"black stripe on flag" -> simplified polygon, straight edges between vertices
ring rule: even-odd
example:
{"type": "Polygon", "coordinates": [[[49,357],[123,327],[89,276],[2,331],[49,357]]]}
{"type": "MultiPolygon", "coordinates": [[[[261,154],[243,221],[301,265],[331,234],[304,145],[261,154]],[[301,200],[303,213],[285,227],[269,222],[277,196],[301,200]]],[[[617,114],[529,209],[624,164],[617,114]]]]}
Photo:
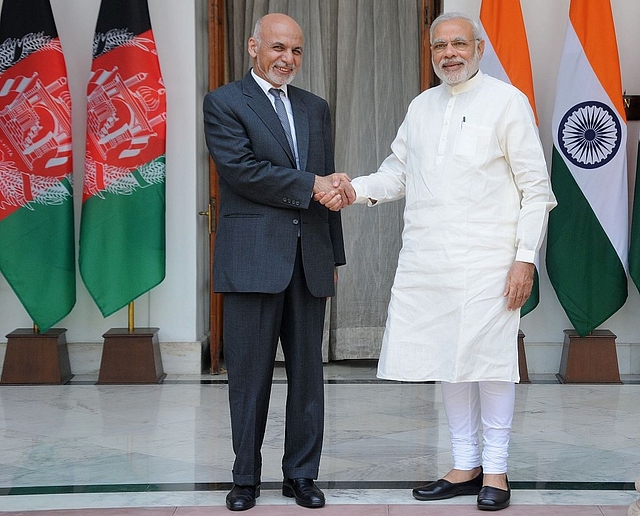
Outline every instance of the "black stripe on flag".
{"type": "Polygon", "coordinates": [[[53,14],[49,0],[4,0],[2,4],[2,8],[0,16],[0,44],[10,38],[15,39],[22,39],[26,34],[35,33],[41,33],[52,38],[58,38],[57,30],[54,21],[53,14]]]}
{"type": "Polygon", "coordinates": [[[111,30],[116,29],[126,29],[131,32],[136,36],[145,32],[151,30],[151,25],[148,7],[147,0],[102,0],[98,17],[96,28],[96,33],[106,33],[111,30]]]}

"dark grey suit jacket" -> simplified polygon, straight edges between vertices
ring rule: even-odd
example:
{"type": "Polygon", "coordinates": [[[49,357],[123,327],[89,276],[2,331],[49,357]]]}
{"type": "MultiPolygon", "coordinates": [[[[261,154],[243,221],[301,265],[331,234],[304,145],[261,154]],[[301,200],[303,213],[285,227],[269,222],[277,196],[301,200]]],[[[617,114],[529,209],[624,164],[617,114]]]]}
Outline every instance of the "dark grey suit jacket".
{"type": "Polygon", "coordinates": [[[214,291],[219,292],[245,292],[278,293],[287,287],[293,271],[299,234],[306,280],[311,293],[318,297],[332,296],[335,292],[333,268],[346,263],[340,214],[326,209],[312,198],[315,175],[327,175],[334,172],[333,140],[328,105],[323,99],[299,88],[287,86],[294,116],[300,165],[300,171],[296,167],[295,160],[278,117],[270,101],[249,72],[243,79],[223,86],[209,93],[204,99],[204,122],[207,145],[217,167],[220,191],[220,210],[214,250],[214,291]]]}

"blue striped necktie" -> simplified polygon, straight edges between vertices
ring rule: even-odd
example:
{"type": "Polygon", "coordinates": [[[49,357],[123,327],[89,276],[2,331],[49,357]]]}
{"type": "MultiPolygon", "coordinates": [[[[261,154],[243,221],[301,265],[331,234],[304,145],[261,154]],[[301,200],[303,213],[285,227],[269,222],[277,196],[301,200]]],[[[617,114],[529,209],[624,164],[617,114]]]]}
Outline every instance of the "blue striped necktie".
{"type": "Polygon", "coordinates": [[[276,112],[278,117],[280,121],[285,133],[291,149],[295,158],[297,163],[297,153],[293,141],[291,129],[285,106],[282,100],[281,96],[282,90],[274,88],[270,88],[269,93],[274,97],[276,112]]]}

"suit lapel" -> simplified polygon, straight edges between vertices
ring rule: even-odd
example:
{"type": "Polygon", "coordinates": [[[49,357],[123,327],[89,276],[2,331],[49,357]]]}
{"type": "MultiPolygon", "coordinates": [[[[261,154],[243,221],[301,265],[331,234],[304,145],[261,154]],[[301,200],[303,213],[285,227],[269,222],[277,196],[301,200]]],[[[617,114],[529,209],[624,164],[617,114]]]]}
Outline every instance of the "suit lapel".
{"type": "Polygon", "coordinates": [[[300,93],[293,87],[288,88],[289,97],[291,102],[295,127],[300,167],[301,170],[305,170],[307,165],[309,145],[309,121],[306,106],[302,101],[298,93],[300,93]]]}
{"type": "Polygon", "coordinates": [[[255,81],[249,72],[244,77],[242,83],[243,91],[244,95],[248,97],[247,104],[254,111],[274,137],[286,152],[294,168],[296,167],[296,162],[284,131],[272,104],[263,91],[255,81]]]}

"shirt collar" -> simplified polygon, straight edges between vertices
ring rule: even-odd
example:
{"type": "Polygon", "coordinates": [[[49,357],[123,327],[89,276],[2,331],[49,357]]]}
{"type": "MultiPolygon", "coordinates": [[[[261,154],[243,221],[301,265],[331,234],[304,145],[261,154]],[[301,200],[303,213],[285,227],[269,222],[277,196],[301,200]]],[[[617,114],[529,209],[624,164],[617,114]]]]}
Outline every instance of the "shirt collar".
{"type": "Polygon", "coordinates": [[[476,74],[472,77],[463,83],[452,86],[447,85],[449,92],[453,95],[455,95],[467,92],[477,87],[483,80],[484,74],[479,69],[476,74]]]}
{"type": "MultiPolygon", "coordinates": [[[[272,99],[272,95],[269,92],[270,89],[275,87],[272,84],[260,77],[256,73],[252,67],[251,72],[252,76],[256,82],[269,98],[272,99]]],[[[288,97],[287,85],[285,84],[276,89],[279,89],[284,92],[284,95],[288,97]]]]}

